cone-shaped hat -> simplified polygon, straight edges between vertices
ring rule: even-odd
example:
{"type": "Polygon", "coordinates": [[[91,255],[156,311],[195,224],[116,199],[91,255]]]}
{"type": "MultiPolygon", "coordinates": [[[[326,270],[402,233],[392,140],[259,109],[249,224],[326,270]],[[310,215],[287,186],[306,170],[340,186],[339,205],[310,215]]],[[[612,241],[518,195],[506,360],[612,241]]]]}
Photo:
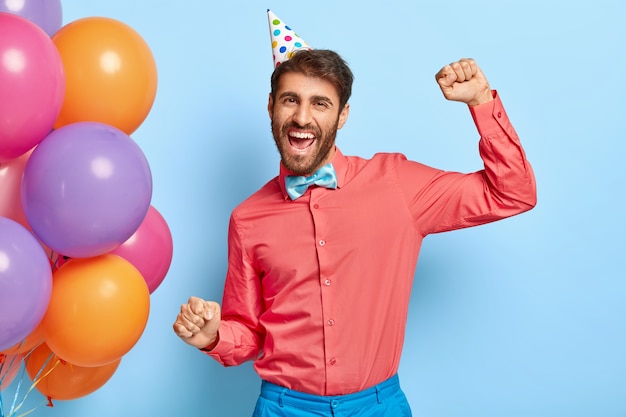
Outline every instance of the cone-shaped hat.
{"type": "Polygon", "coordinates": [[[308,50],[313,49],[287,25],[271,11],[268,8],[268,18],[274,65],[275,67],[290,58],[294,52],[300,49],[306,49],[308,50]]]}

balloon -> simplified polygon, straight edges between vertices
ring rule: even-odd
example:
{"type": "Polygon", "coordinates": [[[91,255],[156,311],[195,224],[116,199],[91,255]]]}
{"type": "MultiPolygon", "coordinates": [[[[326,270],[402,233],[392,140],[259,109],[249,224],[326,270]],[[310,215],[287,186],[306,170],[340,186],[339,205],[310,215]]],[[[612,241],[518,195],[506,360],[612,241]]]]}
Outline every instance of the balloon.
{"type": "Polygon", "coordinates": [[[37,348],[26,360],[26,371],[33,382],[39,381],[35,387],[41,394],[56,400],[71,400],[86,396],[100,388],[113,376],[120,364],[121,358],[108,364],[97,367],[82,367],[67,362],[52,352],[50,348],[44,343],[37,348]]]}
{"type": "Polygon", "coordinates": [[[152,192],[152,179],[149,165],[145,156],[139,147],[129,136],[112,126],[95,122],[81,122],[65,126],[49,134],[34,150],[26,165],[22,182],[22,204],[29,224],[36,235],[47,247],[61,254],[74,258],[86,258],[109,252],[125,242],[138,228],[149,209],[152,192]]]}
{"type": "Polygon", "coordinates": [[[0,161],[7,161],[18,157],[40,142],[52,129],[61,109],[65,90],[65,78],[62,61],[57,49],[49,36],[35,24],[20,16],[8,13],[0,13],[0,87],[0,161]]]}
{"type": "Polygon", "coordinates": [[[44,340],[44,336],[43,329],[40,323],[26,338],[21,341],[17,343],[13,346],[0,352],[0,354],[11,355],[22,354],[26,354],[41,344],[44,340]]]}
{"type": "Polygon", "coordinates": [[[23,209],[20,196],[21,184],[24,170],[26,163],[30,156],[30,151],[17,158],[6,162],[0,162],[0,216],[9,218],[16,221],[24,227],[29,228],[23,209]]]}
{"type": "Polygon", "coordinates": [[[73,364],[88,367],[101,366],[122,357],[134,346],[142,334],[148,320],[150,297],[147,286],[138,270],[126,260],[116,255],[106,254],[97,257],[86,259],[71,259],[54,273],[54,283],[49,307],[42,323],[45,335],[45,343],[61,358],[73,364]]]}
{"type": "Polygon", "coordinates": [[[147,214],[142,223],[137,230],[130,238],[111,253],[120,256],[133,264],[139,271],[147,283],[150,293],[154,292],[164,279],[167,273],[171,263],[173,252],[173,247],[172,236],[168,226],[165,220],[155,207],[150,206],[147,214]]]}
{"type": "Polygon", "coordinates": [[[32,332],[42,319],[50,301],[52,284],[52,275],[49,263],[44,250],[34,236],[25,228],[14,221],[0,216],[0,352],[13,346],[22,340],[32,332]]]}
{"type": "MultiPolygon", "coordinates": [[[[5,355],[0,352],[0,391],[2,391],[8,387],[15,378],[21,368],[22,361],[23,357],[22,355],[5,355]]],[[[2,411],[0,407],[0,416],[2,411]]]]}
{"type": "Polygon", "coordinates": [[[60,0],[0,0],[0,12],[5,12],[15,14],[24,17],[37,25],[45,31],[51,37],[62,25],[62,8],[60,0]]]}
{"type": "Polygon", "coordinates": [[[123,23],[113,19],[101,17],[89,17],[73,21],[60,29],[53,37],[53,41],[57,47],[62,58],[66,73],[67,87],[65,99],[59,116],[55,124],[56,128],[75,122],[86,121],[97,121],[117,127],[129,135],[137,129],[147,116],[156,97],[157,75],[156,64],[151,51],[142,37],[130,27],[123,23]]]}

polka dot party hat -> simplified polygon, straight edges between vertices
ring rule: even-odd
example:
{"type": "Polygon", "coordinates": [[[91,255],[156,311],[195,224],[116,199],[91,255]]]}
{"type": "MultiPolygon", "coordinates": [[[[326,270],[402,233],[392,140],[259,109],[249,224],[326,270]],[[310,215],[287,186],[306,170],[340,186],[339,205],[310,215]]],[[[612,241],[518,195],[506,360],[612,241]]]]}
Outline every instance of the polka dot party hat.
{"type": "Polygon", "coordinates": [[[305,41],[271,11],[267,9],[274,64],[275,67],[279,65],[290,58],[294,52],[300,49],[312,49],[305,41]]]}

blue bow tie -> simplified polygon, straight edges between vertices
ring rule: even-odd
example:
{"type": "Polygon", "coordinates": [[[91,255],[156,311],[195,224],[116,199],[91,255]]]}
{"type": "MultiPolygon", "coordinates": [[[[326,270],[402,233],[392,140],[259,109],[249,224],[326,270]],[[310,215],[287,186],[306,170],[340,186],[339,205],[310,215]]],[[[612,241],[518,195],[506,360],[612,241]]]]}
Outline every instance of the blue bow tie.
{"type": "Polygon", "coordinates": [[[292,200],[295,200],[303,195],[310,185],[316,185],[327,188],[335,189],[337,186],[337,180],[335,170],[331,163],[325,165],[318,169],[315,173],[308,177],[302,176],[286,176],[285,181],[287,193],[292,200]]]}

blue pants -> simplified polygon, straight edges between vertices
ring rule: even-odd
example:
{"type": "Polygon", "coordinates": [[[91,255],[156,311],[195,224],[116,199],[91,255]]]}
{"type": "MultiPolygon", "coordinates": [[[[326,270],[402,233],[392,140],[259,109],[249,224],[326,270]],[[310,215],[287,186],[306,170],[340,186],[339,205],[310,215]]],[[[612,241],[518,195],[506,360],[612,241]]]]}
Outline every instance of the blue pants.
{"type": "Polygon", "coordinates": [[[399,380],[397,375],[369,389],[350,394],[337,396],[321,396],[304,393],[288,389],[266,381],[262,381],[261,392],[252,417],[410,417],[412,414],[406,398],[399,385],[399,380]]]}

